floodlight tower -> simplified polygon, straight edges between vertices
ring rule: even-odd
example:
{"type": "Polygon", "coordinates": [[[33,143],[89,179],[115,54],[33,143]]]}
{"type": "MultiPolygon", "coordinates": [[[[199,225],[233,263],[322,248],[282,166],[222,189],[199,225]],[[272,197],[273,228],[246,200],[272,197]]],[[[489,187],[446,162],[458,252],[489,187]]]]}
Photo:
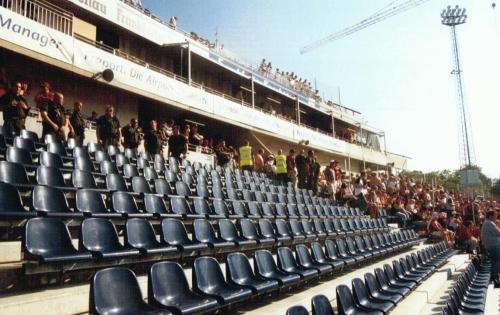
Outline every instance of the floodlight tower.
{"type": "Polygon", "coordinates": [[[459,25],[466,23],[467,16],[465,8],[460,8],[457,4],[454,9],[450,6],[441,12],[442,24],[449,27],[451,31],[453,56],[454,60],[454,68],[451,74],[455,75],[456,79],[458,98],[457,97],[460,123],[460,149],[461,161],[463,158],[462,166],[473,166],[473,161],[471,149],[473,152],[471,130],[467,118],[467,111],[464,97],[462,71],[459,52],[456,28],[459,25]]]}

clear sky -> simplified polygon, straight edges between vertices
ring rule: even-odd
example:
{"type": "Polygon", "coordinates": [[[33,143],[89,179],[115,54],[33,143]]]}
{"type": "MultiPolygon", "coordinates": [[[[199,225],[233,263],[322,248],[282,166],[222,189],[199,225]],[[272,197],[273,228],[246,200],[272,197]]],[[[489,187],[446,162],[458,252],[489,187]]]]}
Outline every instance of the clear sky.
{"type": "Polygon", "coordinates": [[[475,150],[476,162],[489,177],[500,177],[500,26],[496,26],[495,17],[500,20],[500,0],[495,12],[491,0],[431,0],[418,7],[347,37],[323,46],[305,55],[298,54],[301,47],[359,21],[389,4],[393,0],[250,0],[143,0],[143,5],[166,20],[174,15],[178,17],[178,26],[187,31],[193,31],[213,42],[217,28],[219,43],[256,65],[264,57],[283,71],[292,71],[304,78],[317,81],[318,87],[324,95],[338,101],[337,87],[340,87],[342,104],[362,112],[368,124],[386,131],[388,150],[412,157],[408,168],[426,171],[445,169],[455,169],[459,167],[455,81],[450,73],[453,68],[449,29],[440,24],[440,12],[448,5],[458,5],[467,8],[468,22],[458,28],[461,55],[465,81],[466,100],[470,113],[475,150]]]}

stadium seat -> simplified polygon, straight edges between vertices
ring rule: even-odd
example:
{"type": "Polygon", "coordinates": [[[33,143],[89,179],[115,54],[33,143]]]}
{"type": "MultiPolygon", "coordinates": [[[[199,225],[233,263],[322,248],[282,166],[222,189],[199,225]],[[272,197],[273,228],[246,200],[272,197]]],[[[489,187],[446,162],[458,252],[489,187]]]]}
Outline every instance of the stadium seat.
{"type": "Polygon", "coordinates": [[[371,298],[372,298],[380,302],[390,302],[394,304],[398,303],[402,300],[404,296],[398,293],[393,293],[382,289],[379,284],[375,276],[371,273],[365,273],[364,277],[365,281],[365,285],[371,298]]]}
{"type": "Polygon", "coordinates": [[[194,219],[197,218],[203,218],[206,216],[202,215],[193,213],[186,199],[182,196],[169,196],[171,208],[172,213],[180,215],[184,218],[194,219]]]}
{"type": "Polygon", "coordinates": [[[302,266],[297,263],[290,248],[286,247],[279,247],[277,250],[278,261],[278,265],[280,269],[287,273],[292,274],[296,274],[300,275],[302,280],[309,280],[317,277],[319,273],[317,269],[305,267],[302,266]]]}
{"type": "Polygon", "coordinates": [[[20,136],[16,136],[14,139],[13,146],[17,148],[26,150],[31,153],[37,152],[36,151],[35,141],[33,139],[29,138],[23,138],[20,136]]]}
{"type": "Polygon", "coordinates": [[[118,170],[116,165],[115,163],[110,161],[104,160],[105,161],[100,162],[100,171],[101,173],[106,175],[109,174],[118,174],[118,170]]]}
{"type": "Polygon", "coordinates": [[[175,219],[163,219],[161,225],[161,237],[162,241],[170,245],[178,247],[182,252],[182,256],[191,256],[196,254],[200,251],[206,250],[208,247],[208,245],[195,240],[190,239],[187,232],[185,227],[182,221],[175,219]]]}
{"type": "Polygon", "coordinates": [[[204,219],[195,219],[193,222],[193,231],[194,239],[202,243],[207,244],[210,248],[216,252],[220,252],[235,247],[236,244],[232,241],[227,241],[221,238],[217,237],[213,227],[208,220],[204,219]]]}
{"type": "Polygon", "coordinates": [[[29,218],[36,216],[36,212],[26,211],[23,205],[21,197],[18,190],[12,185],[4,182],[0,182],[0,220],[17,220],[29,218]]]}
{"type": "Polygon", "coordinates": [[[298,305],[290,307],[289,307],[286,312],[286,315],[307,315],[309,314],[307,310],[304,306],[298,305]]]}
{"type": "Polygon", "coordinates": [[[241,234],[244,239],[257,241],[260,246],[261,247],[274,245],[275,241],[274,235],[266,236],[260,234],[255,224],[249,219],[240,219],[238,223],[239,223],[239,227],[241,234]]]}
{"type": "Polygon", "coordinates": [[[230,242],[234,242],[241,250],[245,250],[256,247],[258,241],[254,240],[246,239],[240,236],[236,227],[232,221],[228,219],[218,219],[218,225],[220,238],[226,241],[230,242]]]}
{"type": "Polygon", "coordinates": [[[128,188],[125,179],[119,174],[107,174],[105,180],[106,184],[106,188],[110,191],[115,192],[113,191],[118,191],[127,192],[128,188]]]}
{"type": "Polygon", "coordinates": [[[3,182],[12,184],[16,186],[23,186],[30,185],[30,183],[27,175],[26,170],[22,164],[4,161],[0,161],[0,181],[3,182]]]}
{"type": "Polygon", "coordinates": [[[79,189],[76,193],[75,202],[77,211],[81,212],[87,217],[117,218],[123,216],[119,213],[110,213],[106,207],[105,203],[103,199],[102,193],[96,190],[90,189],[79,189]]]}
{"type": "Polygon", "coordinates": [[[107,152],[101,151],[95,151],[94,154],[94,160],[98,163],[100,163],[104,161],[111,161],[111,159],[107,152]]]}
{"type": "Polygon", "coordinates": [[[316,295],[311,299],[312,315],[335,315],[335,313],[327,297],[323,295],[316,295]]]}
{"type": "Polygon", "coordinates": [[[57,168],[58,169],[64,168],[63,162],[61,156],[58,154],[42,151],[40,154],[39,159],[39,163],[41,166],[57,168]]]}
{"type": "Polygon", "coordinates": [[[306,245],[300,244],[295,247],[296,256],[298,264],[305,268],[313,269],[317,270],[320,275],[330,273],[334,269],[330,264],[318,262],[313,260],[310,253],[308,248],[306,245]]]}
{"type": "Polygon", "coordinates": [[[126,224],[125,233],[125,243],[132,247],[137,249],[143,254],[147,255],[156,254],[160,254],[164,255],[168,254],[172,255],[179,250],[175,246],[171,246],[164,244],[162,244],[156,239],[155,232],[152,225],[148,220],[139,218],[132,218],[127,220],[126,224]]]}
{"type": "Polygon", "coordinates": [[[375,310],[380,311],[386,314],[396,306],[392,303],[388,302],[378,301],[374,299],[369,295],[364,283],[361,279],[355,277],[352,281],[352,293],[354,300],[358,307],[363,308],[367,310],[375,310]]]}
{"type": "Polygon", "coordinates": [[[87,145],[87,149],[89,153],[94,153],[98,151],[103,151],[104,149],[102,145],[94,142],[89,142],[87,145]]]}
{"type": "Polygon", "coordinates": [[[6,161],[14,163],[19,163],[28,166],[34,165],[31,154],[28,150],[20,148],[14,147],[8,147],[6,151],[5,156],[6,161]]]}
{"type": "Polygon", "coordinates": [[[152,214],[148,213],[144,213],[139,211],[135,200],[132,194],[125,192],[118,191],[112,193],[112,208],[114,212],[122,214],[122,216],[127,217],[152,217],[152,214]]]}
{"type": "Polygon", "coordinates": [[[36,178],[38,185],[65,187],[66,185],[63,176],[62,172],[57,168],[44,166],[39,166],[36,171],[36,178]]]}
{"type": "MultiPolygon", "coordinates": [[[[67,157],[68,155],[66,149],[62,143],[61,144],[58,140],[56,141],[51,141],[47,143],[46,151],[53,154],[56,154],[62,157],[67,157]]],[[[45,136],[49,136],[51,135],[47,135],[45,136]]]]}
{"type": "Polygon", "coordinates": [[[407,287],[396,282],[393,283],[395,284],[391,284],[385,273],[382,269],[376,267],[375,271],[375,275],[380,286],[383,291],[389,292],[393,294],[400,294],[404,296],[407,296],[410,292],[410,288],[407,287]]]}
{"type": "Polygon", "coordinates": [[[110,259],[126,258],[139,256],[140,254],[139,250],[127,247],[121,244],[114,224],[109,220],[101,218],[89,218],[82,221],[80,228],[80,237],[79,241],[80,247],[85,249],[91,252],[99,258],[110,259]]]}
{"type": "Polygon", "coordinates": [[[131,178],[137,176],[139,176],[139,173],[135,165],[127,164],[125,164],[122,166],[123,170],[123,176],[126,178],[131,178]]]}
{"type": "Polygon", "coordinates": [[[135,275],[131,270],[121,267],[114,267],[97,271],[91,281],[90,287],[89,310],[90,314],[104,314],[123,315],[128,314],[147,315],[171,315],[172,313],[167,310],[162,310],[148,304],[144,301],[139,284],[135,275]]]}
{"type": "Polygon", "coordinates": [[[154,184],[156,193],[159,194],[161,194],[165,196],[173,195],[173,191],[169,183],[164,179],[155,179],[154,184]]]}
{"type": "Polygon", "coordinates": [[[93,172],[95,171],[94,166],[90,158],[80,157],[75,157],[74,160],[74,168],[75,170],[79,170],[87,172],[93,172]]]}
{"type": "Polygon", "coordinates": [[[174,214],[168,212],[164,199],[160,196],[155,194],[144,194],[144,208],[146,212],[151,214],[157,218],[163,218],[167,217],[174,218],[182,218],[182,215],[174,214]]]}
{"type": "Polygon", "coordinates": [[[194,262],[192,274],[193,280],[192,278],[193,287],[196,291],[214,298],[221,304],[227,305],[243,301],[249,299],[253,293],[250,289],[238,287],[228,283],[225,280],[219,264],[215,258],[211,257],[197,257],[194,262]]]}
{"type": "Polygon", "coordinates": [[[342,269],[344,266],[345,262],[341,260],[337,259],[333,259],[330,257],[326,256],[322,246],[317,242],[312,242],[311,244],[311,248],[313,255],[314,261],[318,263],[325,264],[329,264],[333,269],[334,270],[342,269]]]}
{"type": "Polygon", "coordinates": [[[83,213],[79,212],[75,212],[71,211],[69,207],[65,196],[63,192],[57,188],[49,186],[35,186],[32,195],[32,203],[33,209],[43,216],[48,216],[64,218],[83,218],[83,213]]]}
{"type": "Polygon", "coordinates": [[[76,169],[72,171],[72,183],[75,188],[84,188],[93,189],[97,188],[96,182],[94,177],[91,172],[76,169]]]}
{"type": "Polygon", "coordinates": [[[341,284],[336,287],[336,297],[338,313],[340,315],[383,315],[383,312],[375,310],[366,310],[362,308],[356,304],[350,290],[348,286],[341,284]]]}
{"type": "Polygon", "coordinates": [[[143,194],[147,194],[152,193],[151,188],[148,182],[145,177],[139,176],[133,176],[131,180],[133,192],[143,194]]]}
{"type": "Polygon", "coordinates": [[[20,130],[20,137],[24,139],[29,139],[33,141],[34,142],[40,142],[39,138],[36,132],[31,131],[29,130],[24,129],[20,130]]]}
{"type": "Polygon", "coordinates": [[[62,263],[82,261],[92,259],[92,254],[89,252],[76,250],[73,245],[71,240],[71,236],[67,227],[62,220],[54,218],[32,218],[26,223],[23,240],[25,256],[28,259],[33,259],[43,263],[62,263]]]}
{"type": "Polygon", "coordinates": [[[216,299],[195,293],[190,288],[186,276],[181,266],[174,262],[165,262],[155,263],[150,269],[148,275],[148,299],[149,303],[160,308],[165,308],[175,313],[186,314],[197,314],[214,311],[219,307],[218,303],[216,299]]]}
{"type": "Polygon", "coordinates": [[[252,270],[249,260],[243,253],[230,253],[226,259],[226,276],[230,284],[231,283],[252,290],[254,295],[262,294],[266,294],[279,288],[278,281],[272,280],[264,280],[256,276],[252,270]]]}

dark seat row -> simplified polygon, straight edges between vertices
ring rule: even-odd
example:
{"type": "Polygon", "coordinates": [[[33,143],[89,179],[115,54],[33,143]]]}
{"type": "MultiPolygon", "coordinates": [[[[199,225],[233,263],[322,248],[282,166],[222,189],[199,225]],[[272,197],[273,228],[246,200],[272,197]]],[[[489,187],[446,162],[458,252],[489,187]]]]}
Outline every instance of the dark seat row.
{"type": "MultiPolygon", "coordinates": [[[[182,221],[175,219],[164,219],[161,223],[161,241],[157,241],[155,230],[149,221],[143,218],[129,218],[125,225],[125,237],[124,246],[120,243],[118,234],[114,224],[110,220],[102,218],[87,218],[80,224],[79,251],[73,247],[69,230],[62,220],[54,218],[40,217],[31,219],[26,223],[23,241],[25,254],[25,259],[42,263],[64,263],[74,261],[86,261],[98,259],[136,257],[142,255],[160,255],[164,257],[180,257],[197,255],[201,253],[216,253],[274,247],[280,244],[289,244],[299,236],[279,233],[279,225],[274,228],[270,221],[263,219],[259,220],[258,226],[249,219],[241,219],[235,224],[230,219],[219,219],[218,224],[218,234],[207,219],[196,219],[193,223],[193,239],[190,238],[182,221]]],[[[337,251],[330,239],[326,241],[328,256],[332,260],[336,259],[348,264],[375,257],[413,245],[417,241],[415,235],[406,230],[399,233],[356,236],[354,240],[350,238],[336,240],[337,251]]],[[[317,260],[325,260],[320,251],[312,247],[317,260]]],[[[305,242],[305,235],[301,238],[305,242]]],[[[317,240],[313,237],[310,241],[317,240]]]]}
{"type": "Polygon", "coordinates": [[[474,258],[457,280],[450,294],[450,297],[445,308],[443,310],[443,315],[451,315],[470,314],[479,315],[485,313],[485,307],[486,297],[491,276],[491,263],[487,261],[480,262],[479,258],[474,258]]]}
{"type": "MultiPolygon", "coordinates": [[[[445,262],[452,252],[442,243],[440,243],[402,258],[393,261],[392,265],[386,264],[382,268],[377,268],[374,273],[366,273],[363,280],[358,278],[352,279],[352,289],[345,285],[339,285],[336,289],[336,297],[338,314],[343,315],[353,314],[362,315],[381,315],[389,313],[392,309],[425,279],[441,265],[445,262]]],[[[323,295],[314,296],[311,302],[312,314],[317,315],[334,315],[335,313],[328,299],[323,295]]],[[[287,311],[287,315],[297,315],[308,314],[307,309],[302,306],[292,306],[287,311]]]]}

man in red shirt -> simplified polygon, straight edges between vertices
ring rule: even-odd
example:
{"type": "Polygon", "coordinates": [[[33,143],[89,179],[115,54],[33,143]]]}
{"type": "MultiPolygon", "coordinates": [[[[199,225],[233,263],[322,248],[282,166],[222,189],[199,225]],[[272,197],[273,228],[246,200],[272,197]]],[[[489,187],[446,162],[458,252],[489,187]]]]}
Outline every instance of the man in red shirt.
{"type": "Polygon", "coordinates": [[[41,91],[38,92],[35,97],[36,107],[40,109],[41,108],[45,105],[47,107],[46,103],[53,101],[54,97],[54,93],[51,91],[51,87],[49,82],[43,82],[41,85],[41,91]]]}

